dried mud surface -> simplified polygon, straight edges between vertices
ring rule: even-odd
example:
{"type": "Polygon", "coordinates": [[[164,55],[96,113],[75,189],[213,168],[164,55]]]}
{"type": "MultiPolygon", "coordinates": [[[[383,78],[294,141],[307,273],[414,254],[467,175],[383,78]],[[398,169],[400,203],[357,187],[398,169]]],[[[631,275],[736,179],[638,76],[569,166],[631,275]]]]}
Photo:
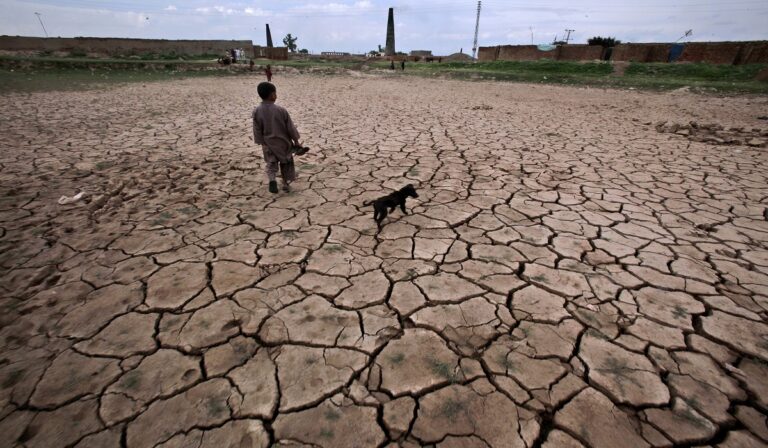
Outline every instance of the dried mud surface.
{"type": "Polygon", "coordinates": [[[291,193],[268,194],[259,150],[251,143],[249,119],[257,78],[205,79],[121,86],[107,90],[4,95],[0,137],[0,445],[27,447],[417,446],[458,447],[557,447],[766,446],[768,399],[768,152],[746,145],[721,146],[655,130],[654,123],[695,121],[753,129],[768,105],[766,97],[717,97],[452,81],[294,75],[277,78],[279,102],[291,112],[311,152],[296,161],[300,177],[291,193]],[[408,201],[408,214],[395,210],[377,233],[370,208],[361,204],[408,183],[416,184],[421,197],[408,201]],[[86,198],[63,206],[56,201],[80,190],[86,198]]]}

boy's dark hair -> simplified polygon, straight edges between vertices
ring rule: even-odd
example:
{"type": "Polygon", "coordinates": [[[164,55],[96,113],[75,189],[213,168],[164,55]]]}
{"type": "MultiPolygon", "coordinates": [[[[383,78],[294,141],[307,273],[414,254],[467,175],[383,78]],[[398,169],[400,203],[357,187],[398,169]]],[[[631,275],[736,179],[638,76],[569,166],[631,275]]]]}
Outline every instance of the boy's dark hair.
{"type": "Polygon", "coordinates": [[[257,87],[257,91],[259,96],[264,100],[268,99],[271,94],[276,91],[276,87],[272,83],[266,82],[261,82],[257,87]]]}

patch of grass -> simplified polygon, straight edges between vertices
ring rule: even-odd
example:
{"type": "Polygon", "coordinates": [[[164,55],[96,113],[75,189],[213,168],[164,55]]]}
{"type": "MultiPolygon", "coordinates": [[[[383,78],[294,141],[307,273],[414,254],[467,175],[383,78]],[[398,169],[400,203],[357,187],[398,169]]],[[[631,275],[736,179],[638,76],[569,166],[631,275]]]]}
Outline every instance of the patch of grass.
{"type": "Polygon", "coordinates": [[[640,76],[660,78],[670,78],[694,80],[704,80],[728,82],[740,82],[753,80],[765,65],[761,64],[734,65],[718,64],[694,63],[675,64],[661,63],[631,63],[625,72],[625,76],[640,76]]]}
{"type": "Polygon", "coordinates": [[[341,414],[333,410],[327,410],[324,415],[325,418],[330,421],[336,421],[340,419],[341,418],[341,414]]]}
{"type": "Polygon", "coordinates": [[[320,433],[320,437],[329,439],[334,437],[334,433],[333,431],[329,429],[323,428],[320,433]]]}
{"type": "Polygon", "coordinates": [[[113,164],[112,162],[104,161],[100,161],[95,164],[95,168],[99,170],[102,170],[107,169],[113,166],[113,164]]]}
{"type": "Polygon", "coordinates": [[[464,410],[465,405],[461,402],[451,399],[447,399],[442,405],[440,409],[440,414],[445,417],[450,419],[455,417],[464,410]]]}
{"type": "Polygon", "coordinates": [[[215,417],[219,416],[225,412],[227,408],[221,400],[213,398],[211,398],[206,401],[206,407],[208,412],[210,416],[215,417]]]}
{"type": "Polygon", "coordinates": [[[18,383],[24,376],[24,370],[12,370],[5,378],[2,383],[2,389],[6,389],[18,383]]]}
{"type": "Polygon", "coordinates": [[[282,234],[287,238],[292,239],[296,238],[297,234],[297,232],[293,230],[287,230],[282,232],[282,234]]]}
{"type": "MultiPolygon", "coordinates": [[[[202,62],[186,62],[182,64],[161,64],[150,67],[148,62],[117,60],[57,58],[39,58],[33,59],[11,58],[13,63],[19,63],[23,67],[16,67],[8,62],[9,58],[0,56],[0,92],[68,91],[102,89],[107,87],[129,83],[143,83],[201,77],[219,76],[224,77],[252,73],[247,71],[233,71],[224,69],[196,67],[202,62]]],[[[203,63],[210,65],[210,60],[203,63]]]]}
{"type": "Polygon", "coordinates": [[[199,211],[197,208],[193,207],[185,207],[178,210],[185,215],[192,215],[198,212],[199,211]]]}
{"type": "MultiPolygon", "coordinates": [[[[518,82],[575,85],[588,85],[602,87],[636,88],[652,90],[671,90],[686,86],[699,91],[714,91],[732,93],[768,93],[768,83],[756,81],[755,77],[760,70],[767,68],[768,64],[732,65],[717,64],[659,63],[631,63],[623,76],[613,76],[613,65],[607,62],[578,62],[542,60],[530,61],[457,62],[434,64],[410,64],[406,74],[433,77],[437,76],[460,79],[509,81],[518,82]]],[[[378,62],[373,64],[377,69],[388,69],[388,62],[378,62]]]]}
{"type": "Polygon", "coordinates": [[[673,308],[672,312],[673,316],[679,319],[683,319],[687,317],[689,314],[681,305],[675,305],[673,308]]]}
{"type": "Polygon", "coordinates": [[[510,360],[506,354],[501,354],[497,360],[500,365],[504,368],[506,372],[511,372],[515,371],[515,367],[511,360],[510,360]]]}
{"type": "Polygon", "coordinates": [[[606,370],[616,373],[618,373],[626,369],[627,367],[625,362],[616,358],[610,355],[606,360],[606,370]]]}
{"type": "Polygon", "coordinates": [[[453,381],[455,380],[455,375],[452,368],[450,364],[440,361],[433,358],[429,360],[429,362],[431,371],[436,375],[448,380],[453,381]]]}
{"type": "Polygon", "coordinates": [[[324,250],[333,253],[338,253],[343,251],[343,247],[339,245],[332,244],[324,246],[324,250]]]}
{"type": "Polygon", "coordinates": [[[545,276],[540,274],[541,275],[537,275],[530,277],[531,280],[537,282],[542,283],[546,283],[546,278],[545,276]]]}
{"type": "MultiPolygon", "coordinates": [[[[580,62],[540,60],[536,61],[516,61],[420,63],[409,63],[405,73],[397,72],[392,74],[472,80],[488,80],[569,85],[587,85],[601,87],[636,88],[652,90],[671,90],[686,86],[695,91],[737,93],[768,93],[768,83],[756,81],[755,77],[767,64],[736,65],[673,63],[630,63],[623,76],[613,76],[613,64],[606,62],[580,62]]],[[[83,53],[76,53],[67,57],[51,57],[49,53],[35,56],[0,56],[0,91],[77,90],[99,88],[115,83],[169,80],[201,76],[228,76],[251,73],[250,71],[217,66],[214,62],[218,55],[185,56],[173,54],[147,54],[105,58],[92,58],[83,53]]],[[[389,63],[385,61],[344,61],[313,58],[304,60],[275,61],[257,60],[258,65],[270,63],[278,70],[282,67],[291,67],[317,74],[337,73],[339,69],[358,70],[375,69],[388,71],[389,63]]],[[[313,164],[301,164],[302,169],[315,168],[313,164]]]]}
{"type": "Polygon", "coordinates": [[[414,268],[408,268],[405,273],[405,280],[411,280],[417,276],[418,275],[418,271],[414,268]]]}
{"type": "Polygon", "coordinates": [[[405,355],[402,353],[396,353],[389,358],[391,362],[395,364],[399,364],[405,359],[405,355]]]}
{"type": "Polygon", "coordinates": [[[127,373],[121,382],[124,387],[128,389],[136,389],[141,383],[141,375],[137,372],[133,371],[128,373],[127,373]]]}

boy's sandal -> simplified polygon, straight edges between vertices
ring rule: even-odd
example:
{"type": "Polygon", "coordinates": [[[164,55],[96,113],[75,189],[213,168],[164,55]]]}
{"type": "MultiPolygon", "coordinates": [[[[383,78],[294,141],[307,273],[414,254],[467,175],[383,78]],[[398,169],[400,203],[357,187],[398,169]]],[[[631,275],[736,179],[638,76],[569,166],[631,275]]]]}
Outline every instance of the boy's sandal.
{"type": "Polygon", "coordinates": [[[300,156],[305,154],[311,149],[308,147],[294,147],[296,155],[300,156]]]}

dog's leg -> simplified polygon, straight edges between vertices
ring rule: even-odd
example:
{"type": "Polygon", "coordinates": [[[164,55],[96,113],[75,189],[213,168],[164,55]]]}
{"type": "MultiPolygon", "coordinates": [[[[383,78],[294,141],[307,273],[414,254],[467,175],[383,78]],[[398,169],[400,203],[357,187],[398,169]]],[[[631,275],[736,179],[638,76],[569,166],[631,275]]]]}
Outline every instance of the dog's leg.
{"type": "Polygon", "coordinates": [[[386,207],[385,207],[380,210],[380,213],[377,223],[380,228],[381,226],[382,221],[386,218],[388,213],[386,207]]]}
{"type": "Polygon", "coordinates": [[[405,201],[404,201],[400,204],[400,208],[403,213],[403,214],[407,214],[406,208],[405,205],[405,201]]]}

